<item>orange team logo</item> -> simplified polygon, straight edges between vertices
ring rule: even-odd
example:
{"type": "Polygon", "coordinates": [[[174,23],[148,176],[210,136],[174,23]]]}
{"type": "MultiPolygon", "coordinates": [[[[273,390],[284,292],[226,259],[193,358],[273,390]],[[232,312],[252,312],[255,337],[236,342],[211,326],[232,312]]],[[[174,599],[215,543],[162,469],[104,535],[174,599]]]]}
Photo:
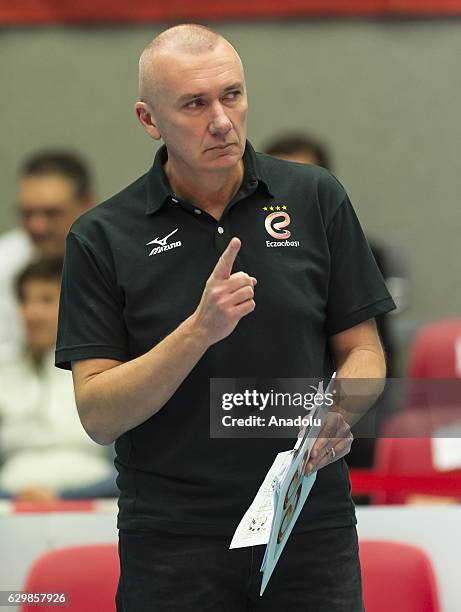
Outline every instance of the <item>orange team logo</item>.
{"type": "Polygon", "coordinates": [[[270,236],[279,240],[286,240],[291,236],[291,232],[285,229],[291,222],[289,214],[286,211],[287,207],[285,205],[281,206],[267,206],[263,207],[263,211],[273,211],[265,219],[265,227],[270,236]]]}

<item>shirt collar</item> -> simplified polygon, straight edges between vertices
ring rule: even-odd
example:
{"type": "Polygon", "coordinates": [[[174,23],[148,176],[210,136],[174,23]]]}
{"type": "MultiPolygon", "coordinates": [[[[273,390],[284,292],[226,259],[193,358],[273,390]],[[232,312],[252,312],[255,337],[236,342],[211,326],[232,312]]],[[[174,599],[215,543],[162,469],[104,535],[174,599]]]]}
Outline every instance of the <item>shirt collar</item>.
{"type": "MultiPolygon", "coordinates": [[[[146,214],[156,213],[166,201],[174,197],[171,187],[169,183],[163,167],[168,157],[166,146],[162,145],[155,156],[153,165],[148,174],[147,187],[147,197],[146,214]]],[[[257,186],[261,186],[272,198],[273,196],[268,186],[267,180],[264,176],[259,166],[257,156],[251,144],[247,140],[243,158],[244,164],[244,177],[240,191],[253,191],[257,186]]]]}

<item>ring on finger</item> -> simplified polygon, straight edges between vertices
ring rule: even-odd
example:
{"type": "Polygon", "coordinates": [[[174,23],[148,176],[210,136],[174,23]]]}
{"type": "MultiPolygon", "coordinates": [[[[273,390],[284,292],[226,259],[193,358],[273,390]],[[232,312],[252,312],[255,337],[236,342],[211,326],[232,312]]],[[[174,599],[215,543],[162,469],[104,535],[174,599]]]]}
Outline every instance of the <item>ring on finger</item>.
{"type": "Polygon", "coordinates": [[[331,455],[331,459],[335,459],[336,455],[335,449],[332,447],[328,450],[327,455],[331,455]]]}

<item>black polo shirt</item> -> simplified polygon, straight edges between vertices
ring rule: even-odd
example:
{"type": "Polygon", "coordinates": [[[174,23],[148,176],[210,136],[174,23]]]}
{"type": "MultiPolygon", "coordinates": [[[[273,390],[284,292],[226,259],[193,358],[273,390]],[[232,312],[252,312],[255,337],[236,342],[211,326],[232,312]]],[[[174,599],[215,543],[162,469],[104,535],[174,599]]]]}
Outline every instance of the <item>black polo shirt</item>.
{"type": "MultiPolygon", "coordinates": [[[[61,297],[56,359],[57,367],[70,368],[71,361],[89,358],[108,358],[127,361],[146,353],[196,310],[206,281],[231,238],[237,235],[243,243],[232,271],[243,270],[259,280],[255,290],[256,310],[241,320],[230,336],[210,347],[165,406],[153,416],[116,440],[118,480],[120,491],[118,528],[152,528],[175,532],[231,534],[253,498],[277,452],[293,447],[293,439],[209,439],[209,380],[213,377],[327,377],[334,368],[327,337],[394,308],[346,193],[338,181],[322,168],[278,160],[255,152],[248,142],[244,157],[245,170],[243,184],[218,221],[192,203],[181,201],[172,193],[162,167],[168,157],[165,147],[160,149],[151,170],[121,192],[78,218],[68,236],[61,297]]],[[[298,530],[355,524],[346,464],[342,459],[321,470],[308,501],[298,521],[298,530]]]]}

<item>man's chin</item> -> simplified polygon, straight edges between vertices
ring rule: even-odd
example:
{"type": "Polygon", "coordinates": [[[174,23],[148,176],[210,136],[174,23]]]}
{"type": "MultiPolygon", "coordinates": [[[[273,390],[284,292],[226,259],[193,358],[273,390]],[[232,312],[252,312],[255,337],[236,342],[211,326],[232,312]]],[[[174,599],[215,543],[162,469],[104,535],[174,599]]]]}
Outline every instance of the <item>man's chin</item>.
{"type": "MultiPolygon", "coordinates": [[[[211,168],[221,169],[226,168],[231,168],[238,164],[241,160],[243,156],[243,151],[240,151],[236,145],[235,147],[230,147],[226,149],[221,150],[219,154],[213,156],[211,159],[207,160],[207,165],[211,168]]],[[[214,153],[215,149],[211,152],[214,153]]]]}

